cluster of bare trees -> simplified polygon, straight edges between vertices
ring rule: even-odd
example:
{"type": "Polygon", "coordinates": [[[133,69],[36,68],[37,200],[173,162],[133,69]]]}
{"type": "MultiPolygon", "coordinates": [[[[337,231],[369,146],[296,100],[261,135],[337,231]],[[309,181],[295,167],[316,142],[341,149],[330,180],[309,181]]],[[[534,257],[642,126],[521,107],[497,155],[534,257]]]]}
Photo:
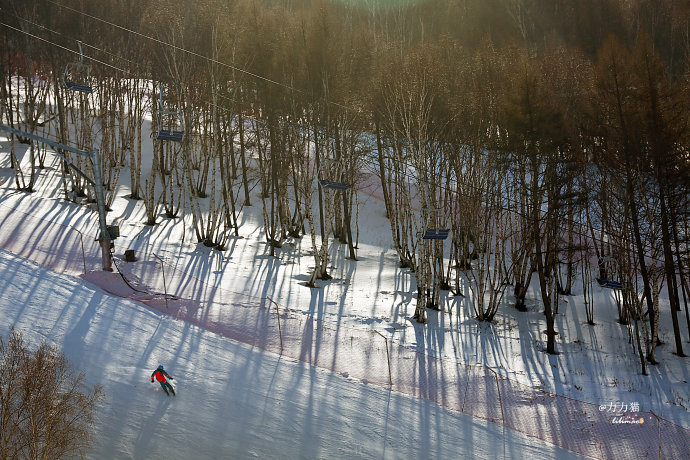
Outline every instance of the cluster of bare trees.
{"type": "MultiPolygon", "coordinates": [[[[647,361],[655,362],[662,289],[668,290],[677,354],[683,355],[682,309],[688,326],[688,229],[689,225],[688,82],[690,9],[682,1],[449,0],[390,8],[312,1],[143,1],[135,4],[144,14],[133,15],[134,2],[100,2],[97,6],[64,0],[3,7],[13,28],[3,27],[2,106],[4,120],[34,132],[43,130],[83,148],[100,147],[110,192],[123,168],[129,168],[133,199],[144,199],[149,225],[165,217],[189,216],[196,240],[221,249],[238,233],[241,208],[261,201],[266,241],[272,254],[288,239],[309,234],[315,265],[310,285],[327,277],[329,239],[348,245],[350,259],[357,260],[357,182],[370,169],[379,176],[393,241],[402,266],[412,269],[418,285],[416,320],[424,322],[426,308],[441,308],[441,290],[469,291],[476,319],[490,322],[508,297],[520,311],[535,273],[546,317],[547,351],[554,354],[559,295],[570,295],[575,279],[583,282],[588,323],[596,323],[592,295],[596,278],[619,282],[623,288],[616,292],[620,322],[627,325],[644,373],[647,361]],[[65,62],[75,59],[54,43],[74,50],[74,38],[88,43],[94,94],[75,94],[59,83],[65,62]],[[151,116],[154,131],[170,129],[171,117],[186,133],[181,142],[152,140],[154,155],[150,168],[142,166],[142,142],[149,142],[144,120],[151,116]],[[429,228],[450,230],[447,242],[421,238],[429,228]],[[347,187],[338,191],[322,187],[317,179],[329,179],[347,187]]],[[[65,196],[71,199],[91,192],[65,167],[65,196]]],[[[12,154],[17,188],[31,190],[35,175],[32,145],[32,168],[26,175],[12,154]]]]}
{"type": "Polygon", "coordinates": [[[93,438],[94,414],[96,407],[102,398],[102,388],[97,386],[91,390],[84,390],[85,382],[84,375],[76,373],[63,354],[44,342],[34,351],[23,339],[21,334],[13,329],[6,341],[0,336],[0,459],[19,459],[71,458],[85,454],[93,438]]]}

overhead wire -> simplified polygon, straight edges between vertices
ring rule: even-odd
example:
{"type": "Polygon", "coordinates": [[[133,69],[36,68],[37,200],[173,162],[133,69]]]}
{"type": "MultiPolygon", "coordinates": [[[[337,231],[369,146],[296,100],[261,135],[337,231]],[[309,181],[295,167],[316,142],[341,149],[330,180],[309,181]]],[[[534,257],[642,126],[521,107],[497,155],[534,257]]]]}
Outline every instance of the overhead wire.
{"type": "MultiPolygon", "coordinates": [[[[26,31],[17,28],[0,21],[0,26],[4,26],[15,31],[28,35],[50,45],[70,52],[88,60],[107,66],[120,72],[126,75],[132,75],[132,72],[107,63],[89,55],[78,52],[53,41],[49,40],[26,31]]],[[[42,25],[38,24],[15,15],[16,18],[26,22],[42,29],[72,40],[78,41],[83,45],[92,49],[106,53],[113,57],[118,58],[140,68],[141,64],[105,50],[99,48],[81,40],[67,37],[66,35],[42,25]]],[[[205,101],[202,103],[208,107],[214,107],[226,113],[233,113],[232,109],[209,101],[205,101]]],[[[240,105],[241,103],[232,98],[217,92],[216,96],[221,99],[240,105]]],[[[67,142],[76,146],[76,142],[70,141],[67,142]]]]}
{"type": "MultiPolygon", "coordinates": [[[[132,63],[132,61],[115,54],[108,51],[89,44],[89,43],[70,37],[68,37],[65,33],[57,31],[41,24],[39,24],[28,19],[20,16],[15,13],[10,13],[18,20],[34,26],[51,33],[65,38],[71,41],[79,41],[85,46],[104,53],[116,58],[123,60],[129,63],[132,63]]],[[[126,72],[123,69],[122,72],[126,72]]],[[[94,60],[93,58],[90,59],[94,60]]]]}
{"type": "MultiPolygon", "coordinates": [[[[140,68],[145,67],[140,63],[93,45],[81,39],[70,37],[60,32],[43,25],[30,21],[14,14],[17,19],[23,21],[54,34],[64,37],[69,40],[77,41],[86,47],[106,54],[112,57],[123,61],[133,66],[140,68]]],[[[69,51],[76,54],[81,54],[78,52],[70,49],[62,45],[34,35],[0,22],[0,25],[4,25],[17,31],[39,39],[52,45],[69,51]]],[[[132,71],[123,69],[106,63],[87,54],[83,54],[84,57],[91,61],[106,65],[119,71],[127,75],[132,75],[132,71]]],[[[230,97],[221,93],[215,95],[221,99],[226,100],[239,105],[241,103],[230,97]]],[[[215,107],[222,110],[228,111],[228,108],[206,100],[204,103],[210,107],[215,107]]],[[[189,87],[189,83],[185,81],[180,81],[180,83],[186,83],[189,87]]]]}
{"type": "MultiPolygon", "coordinates": [[[[16,31],[27,35],[31,37],[49,44],[74,54],[80,55],[80,53],[67,47],[51,41],[27,31],[22,30],[6,23],[0,20],[0,25],[16,31]]],[[[125,72],[124,70],[118,67],[97,59],[91,58],[96,63],[109,67],[121,72],[125,72]]]]}
{"type": "MultiPolygon", "coordinates": [[[[226,67],[252,77],[274,85],[282,87],[291,91],[303,94],[307,94],[306,92],[285,83],[279,82],[275,80],[233,65],[218,60],[170,43],[166,42],[155,37],[150,36],[115,23],[65,5],[59,3],[52,0],[46,0],[50,3],[73,12],[120,29],[163,45],[171,47],[176,50],[190,55],[199,58],[207,60],[215,64],[226,67]]],[[[327,101],[328,103],[346,110],[351,110],[351,108],[339,103],[331,101],[327,101]]]]}
{"type": "MultiPolygon", "coordinates": [[[[81,56],[81,53],[46,39],[17,28],[0,21],[0,26],[4,26],[8,28],[27,35],[31,37],[39,40],[67,51],[81,56]]],[[[63,141],[65,145],[69,145],[73,146],[77,148],[82,148],[82,146],[77,142],[68,139],[63,141]]],[[[100,64],[102,64],[119,71],[124,71],[117,67],[104,62],[100,61],[96,59],[91,59],[100,64]]]]}

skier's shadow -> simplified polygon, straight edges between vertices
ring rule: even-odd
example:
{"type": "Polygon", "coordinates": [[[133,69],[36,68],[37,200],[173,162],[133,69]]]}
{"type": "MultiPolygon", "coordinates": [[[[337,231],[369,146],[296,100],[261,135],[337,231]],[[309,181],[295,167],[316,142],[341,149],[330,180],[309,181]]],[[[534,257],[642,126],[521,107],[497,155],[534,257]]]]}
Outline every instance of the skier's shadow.
{"type": "MultiPolygon", "coordinates": [[[[134,458],[145,458],[151,455],[149,448],[150,443],[154,436],[159,435],[163,433],[156,433],[157,428],[163,430],[166,425],[159,423],[167,411],[171,401],[166,395],[158,404],[155,411],[149,416],[147,421],[142,426],[140,430],[134,446],[134,458]]],[[[160,390],[155,392],[160,393],[162,397],[163,390],[160,390]]]]}

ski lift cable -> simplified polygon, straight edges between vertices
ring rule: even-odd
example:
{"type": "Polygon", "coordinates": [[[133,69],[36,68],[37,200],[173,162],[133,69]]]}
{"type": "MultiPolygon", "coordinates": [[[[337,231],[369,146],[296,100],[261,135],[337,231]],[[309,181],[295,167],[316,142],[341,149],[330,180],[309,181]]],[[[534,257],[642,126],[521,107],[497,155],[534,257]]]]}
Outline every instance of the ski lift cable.
{"type": "MultiPolygon", "coordinates": [[[[204,59],[216,64],[232,69],[250,76],[257,79],[285,88],[289,90],[303,94],[308,94],[304,91],[287,84],[283,83],[227,63],[205,56],[201,54],[167,42],[120,25],[79,10],[59,3],[52,0],[47,0],[48,2],[60,7],[92,19],[141,37],[172,48],[190,55],[196,57],[204,59]]],[[[348,111],[353,109],[342,104],[331,101],[325,101],[348,111]]]]}
{"type": "MultiPolygon", "coordinates": [[[[79,65],[87,66],[83,63],[85,57],[94,62],[105,65],[125,74],[131,74],[131,71],[127,71],[115,66],[106,63],[98,59],[77,52],[57,43],[30,33],[26,31],[18,29],[10,25],[0,22],[0,24],[16,31],[20,32],[54,46],[80,55],[79,65]]],[[[184,130],[172,130],[161,129],[155,137],[159,140],[181,142],[184,135],[184,130]]],[[[209,107],[214,107],[226,113],[233,113],[230,109],[211,102],[206,102],[202,105],[209,107]]],[[[65,37],[65,35],[44,26],[27,21],[32,24],[43,29],[65,37]]],[[[101,49],[80,40],[73,39],[78,43],[81,52],[81,43],[99,51],[101,49]]],[[[216,95],[222,99],[228,100],[236,104],[241,104],[230,97],[221,94],[216,95]]],[[[89,85],[77,85],[85,88],[77,90],[83,92],[90,92],[90,86],[86,88],[89,85]]],[[[119,58],[138,66],[142,65],[122,57],[119,58]]],[[[64,72],[63,74],[63,83],[69,89],[75,89],[66,84],[64,72]]],[[[181,117],[177,112],[177,118],[180,124],[184,124],[181,117]]],[[[72,65],[73,66],[77,64],[73,62],[67,65],[66,70],[72,65]]],[[[72,141],[68,142],[78,147],[80,146],[72,141]]],[[[16,19],[23,20],[20,16],[15,15],[16,19]]],[[[113,56],[120,57],[112,53],[105,52],[113,56]]]]}
{"type": "MultiPolygon", "coordinates": [[[[66,47],[51,41],[19,29],[0,21],[0,25],[5,26],[11,29],[25,34],[31,37],[42,41],[54,46],[70,52],[74,54],[79,54],[78,52],[66,47]]],[[[70,140],[65,140],[65,146],[79,149],[83,148],[77,142],[70,140]]],[[[113,66],[95,59],[89,58],[94,61],[112,68],[119,71],[124,72],[123,70],[115,66],[113,66]]]]}
{"type": "MultiPolygon", "coordinates": [[[[244,70],[185,49],[145,35],[102,19],[60,4],[48,0],[49,2],[96,20],[103,22],[131,33],[145,37],[167,46],[183,51],[209,61],[221,64],[226,66],[267,81],[271,80],[244,70]]],[[[76,54],[78,52],[46,39],[16,28],[10,25],[0,22],[0,24],[38,39],[49,44],[76,54]]],[[[125,61],[136,66],[141,66],[141,64],[89,44],[81,40],[70,38],[96,50],[101,51],[125,61]]],[[[18,19],[26,21],[35,26],[61,36],[67,37],[65,35],[48,27],[34,23],[18,16],[14,15],[18,19]]],[[[126,74],[131,73],[118,67],[114,66],[92,57],[87,57],[92,61],[105,65],[126,74]]],[[[227,111],[227,109],[211,102],[207,105],[227,111]]],[[[288,89],[303,93],[302,91],[287,85],[279,84],[288,89]]],[[[218,96],[238,104],[238,102],[233,99],[220,94],[218,96]]],[[[331,101],[325,101],[350,110],[355,110],[331,101]]],[[[407,173],[403,174],[409,177],[413,177],[407,173]]],[[[415,178],[419,181],[428,182],[415,178]]],[[[403,161],[402,164],[409,165],[403,161]]]]}
{"type": "MultiPolygon", "coordinates": [[[[127,63],[140,68],[145,67],[139,62],[137,62],[86,42],[84,40],[71,37],[63,33],[21,17],[14,13],[9,12],[17,19],[54,34],[65,38],[71,41],[76,41],[88,47],[117,59],[127,62],[127,63]]],[[[124,70],[115,66],[106,63],[98,59],[85,55],[89,60],[106,65],[126,74],[131,74],[131,70],[124,70]]],[[[40,37],[35,37],[52,45],[69,51],[75,53],[74,51],[56,43],[40,37]]],[[[234,99],[221,93],[217,93],[218,97],[232,102],[236,104],[241,104],[234,99]]],[[[207,101],[206,106],[218,108],[227,112],[226,108],[207,101]]],[[[22,33],[27,33],[6,24],[0,23],[22,33]]],[[[27,35],[34,36],[28,32],[27,35]]],[[[184,80],[182,83],[186,83],[184,80]]]]}
{"type": "MultiPolygon", "coordinates": [[[[1,25],[39,40],[69,52],[75,54],[79,55],[80,53],[74,50],[31,33],[17,28],[13,26],[0,21],[0,25],[1,25]]],[[[99,64],[112,68],[121,72],[126,73],[124,70],[116,66],[107,63],[98,59],[89,57],[89,59],[99,64]]]]}
{"type": "MultiPolygon", "coordinates": [[[[129,64],[139,68],[145,67],[140,63],[98,47],[88,43],[83,40],[72,37],[43,25],[30,21],[15,14],[11,13],[17,19],[28,23],[34,26],[72,41],[77,41],[87,47],[128,63],[129,64]]],[[[35,36],[22,30],[17,29],[4,23],[0,23],[15,30],[39,39],[52,45],[74,53],[76,52],[59,44],[43,38],[35,36]]],[[[106,63],[96,58],[87,55],[83,55],[91,61],[111,67],[125,74],[132,74],[131,70],[125,70],[115,66],[106,63]]],[[[231,102],[240,105],[242,104],[231,97],[220,93],[215,94],[220,98],[231,102]]],[[[215,107],[227,113],[227,108],[211,102],[204,103],[209,107],[215,107]]],[[[184,80],[180,82],[187,84],[184,80]]]]}
{"type": "MultiPolygon", "coordinates": [[[[80,40],[70,37],[64,33],[55,30],[41,24],[36,23],[28,19],[19,16],[15,13],[10,12],[15,18],[19,20],[27,23],[38,28],[42,29],[51,33],[65,38],[70,41],[77,41],[81,43],[85,46],[108,55],[115,58],[122,60],[131,64],[141,65],[124,57],[120,56],[105,49],[99,48],[84,41],[80,40]]],[[[94,57],[89,59],[94,60],[94,57]]]]}
{"type": "MultiPolygon", "coordinates": [[[[49,44],[50,45],[60,48],[75,54],[79,54],[79,53],[62,45],[22,30],[16,28],[10,25],[0,22],[0,24],[18,32],[20,32],[49,44]]],[[[89,56],[83,55],[80,59],[81,62],[84,56],[91,61],[101,64],[114,69],[124,74],[131,74],[131,72],[89,56]]],[[[226,113],[230,113],[230,109],[211,102],[205,102],[203,105],[210,107],[214,107],[226,113]]],[[[241,104],[234,99],[219,93],[217,96],[222,99],[228,100],[236,104],[241,104]]],[[[99,49],[80,40],[76,40],[77,42],[95,49],[99,49]]],[[[36,25],[42,28],[60,35],[64,35],[54,31],[44,26],[36,25]]],[[[133,62],[121,57],[122,59],[135,65],[140,66],[140,64],[133,62]]],[[[176,135],[170,134],[170,136],[177,137],[176,135]]],[[[108,53],[114,56],[119,57],[111,53],[108,53]]],[[[176,139],[166,139],[169,140],[178,140],[176,139]]]]}
{"type": "MultiPolygon", "coordinates": [[[[140,68],[143,67],[141,63],[133,61],[127,58],[95,46],[78,39],[68,37],[62,33],[40,24],[35,23],[12,13],[16,18],[60,36],[73,40],[79,41],[90,48],[96,50],[140,68]]],[[[215,63],[219,63],[249,75],[269,81],[272,80],[256,75],[254,75],[250,72],[207,57],[151,37],[145,36],[167,46],[182,50],[186,52],[215,63]]],[[[231,102],[235,104],[241,105],[241,103],[232,98],[221,93],[215,94],[220,98],[231,102]]],[[[137,32],[95,17],[92,18],[103,21],[114,26],[128,31],[134,34],[143,35],[137,32]]],[[[227,108],[218,105],[211,102],[205,103],[210,107],[215,107],[227,112],[227,108]]],[[[330,103],[349,110],[351,109],[337,103],[328,101],[330,103]]],[[[300,92],[300,90],[286,85],[281,85],[291,90],[300,92]]],[[[132,73],[121,69],[117,69],[124,73],[132,73]]],[[[91,60],[101,63],[101,62],[91,57],[91,60]]],[[[85,13],[79,13],[84,14],[88,17],[93,17],[85,13]]],[[[69,7],[64,8],[71,9],[69,7]]]]}

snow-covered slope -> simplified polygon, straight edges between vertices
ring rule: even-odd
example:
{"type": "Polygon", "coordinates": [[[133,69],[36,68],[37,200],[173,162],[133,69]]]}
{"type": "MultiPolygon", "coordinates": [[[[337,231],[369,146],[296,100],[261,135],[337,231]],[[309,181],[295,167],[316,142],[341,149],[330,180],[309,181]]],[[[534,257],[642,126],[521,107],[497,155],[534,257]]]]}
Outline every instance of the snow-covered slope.
{"type": "MultiPolygon", "coordinates": [[[[666,344],[656,350],[660,365],[649,367],[650,376],[642,376],[626,328],[617,322],[617,312],[610,290],[595,287],[595,326],[586,325],[581,287],[575,283],[573,296],[562,296],[556,321],[558,357],[543,354],[545,326],[538,286],[534,283],[527,296],[528,312],[522,313],[510,307],[511,296],[507,295],[494,323],[486,324],[475,321],[469,299],[445,294],[442,298],[443,312],[428,311],[428,323],[422,327],[412,320],[416,293],[416,283],[410,271],[398,267],[396,254],[391,245],[390,228],[381,203],[370,190],[358,194],[360,206],[358,262],[346,260],[347,248],[337,243],[330,248],[331,282],[320,282],[323,288],[315,290],[303,286],[314,265],[309,238],[291,240],[271,259],[263,232],[260,199],[257,194],[252,195],[253,206],[242,208],[240,238],[231,240],[228,251],[219,252],[196,243],[188,222],[160,217],[158,226],[144,226],[145,216],[142,202],[129,200],[128,171],[124,168],[107,221],[119,223],[122,236],[116,241],[116,254],[130,247],[150,256],[154,252],[176,269],[189,273],[205,283],[248,295],[271,298],[291,310],[344,327],[379,331],[393,341],[433,356],[455,359],[460,363],[486,365],[500,375],[534,387],[598,405],[612,402],[639,403],[641,411],[651,411],[677,424],[690,428],[690,377],[686,359],[673,354],[669,302],[662,295],[660,337],[666,344]]],[[[28,195],[14,191],[12,182],[8,180],[0,187],[0,203],[57,222],[75,226],[88,236],[97,234],[95,212],[60,200],[59,162],[48,154],[50,168],[39,172],[35,194],[28,195]]],[[[24,146],[16,144],[16,150],[26,170],[28,158],[24,146]]],[[[11,171],[8,157],[3,157],[0,171],[9,179],[11,171]]],[[[149,162],[151,144],[145,142],[144,163],[149,162]]],[[[9,151],[8,144],[0,134],[0,151],[9,151]]]]}
{"type": "Polygon", "coordinates": [[[89,385],[104,384],[105,400],[97,415],[96,441],[87,458],[176,458],[216,459],[221,458],[421,458],[579,458],[575,454],[490,423],[445,409],[428,401],[407,396],[339,376],[299,362],[256,349],[155,312],[138,303],[113,297],[78,279],[60,275],[0,249],[0,334],[6,337],[11,326],[21,330],[34,345],[44,339],[61,347],[75,366],[86,374],[89,385]],[[166,397],[158,385],[149,383],[151,371],[161,362],[175,378],[178,396],[166,397]]]}

